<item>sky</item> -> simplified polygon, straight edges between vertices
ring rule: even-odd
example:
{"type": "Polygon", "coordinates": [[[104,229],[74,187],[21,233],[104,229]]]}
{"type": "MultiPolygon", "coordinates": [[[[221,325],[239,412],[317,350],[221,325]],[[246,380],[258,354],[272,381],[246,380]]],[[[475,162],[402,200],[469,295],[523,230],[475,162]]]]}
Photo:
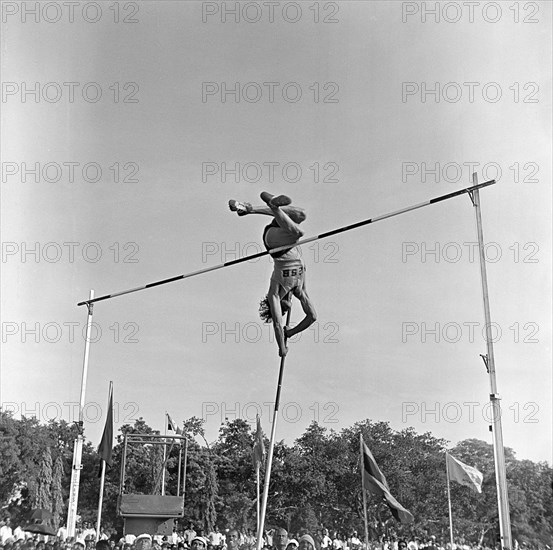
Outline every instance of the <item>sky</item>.
{"type": "MultiPolygon", "coordinates": [[[[480,181],[498,180],[480,192],[498,391],[501,398],[504,443],[521,458],[552,463],[551,288],[551,6],[550,2],[448,3],[433,12],[434,2],[366,1],[315,2],[213,2],[156,0],[135,2],[84,2],[73,9],[61,2],[2,2],[1,202],[2,278],[0,399],[5,410],[41,419],[78,420],[87,309],[76,305],[94,290],[96,297],[197,270],[261,251],[265,216],[238,217],[227,208],[229,198],[260,204],[259,192],[286,193],[308,213],[303,228],[307,237],[409,206],[471,185],[473,171],[480,181]]],[[[313,420],[334,431],[364,419],[389,422],[395,431],[411,427],[455,443],[471,437],[490,442],[489,378],[480,355],[487,353],[474,206],[467,195],[462,196],[303,246],[308,289],[318,314],[317,323],[292,341],[286,361],[277,436],[291,444],[313,420]]],[[[163,432],[166,411],[178,423],[194,415],[204,420],[208,440],[215,440],[221,423],[241,416],[253,424],[258,413],[265,433],[270,434],[279,364],[272,328],[258,320],[257,305],[268,289],[272,260],[263,258],[96,304],[83,414],[86,437],[97,446],[104,423],[109,381],[113,381],[116,429],[140,417],[163,432]]],[[[293,324],[303,318],[298,302],[293,307],[293,324]]]]}

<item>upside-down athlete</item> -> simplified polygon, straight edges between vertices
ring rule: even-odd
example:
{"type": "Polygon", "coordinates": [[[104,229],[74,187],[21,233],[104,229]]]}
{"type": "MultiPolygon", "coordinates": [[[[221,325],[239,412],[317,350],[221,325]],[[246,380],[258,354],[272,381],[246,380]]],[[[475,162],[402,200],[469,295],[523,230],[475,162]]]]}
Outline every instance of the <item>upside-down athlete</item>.
{"type": "Polygon", "coordinates": [[[261,301],[259,310],[261,318],[266,322],[272,321],[279,350],[279,356],[284,357],[288,353],[287,339],[306,329],[316,321],[316,312],[306,290],[305,277],[305,268],[299,247],[294,246],[304,234],[299,225],[306,219],[305,210],[291,206],[291,199],[284,195],[274,196],[266,192],[261,192],[261,198],[268,206],[253,207],[250,203],[233,200],[229,201],[229,208],[240,216],[251,214],[259,214],[273,216],[272,222],[264,228],[263,241],[267,251],[283,246],[292,245],[288,248],[271,254],[274,262],[274,267],[267,296],[261,301]],[[283,326],[283,316],[290,308],[292,295],[299,300],[305,315],[304,319],[294,327],[283,326]]]}

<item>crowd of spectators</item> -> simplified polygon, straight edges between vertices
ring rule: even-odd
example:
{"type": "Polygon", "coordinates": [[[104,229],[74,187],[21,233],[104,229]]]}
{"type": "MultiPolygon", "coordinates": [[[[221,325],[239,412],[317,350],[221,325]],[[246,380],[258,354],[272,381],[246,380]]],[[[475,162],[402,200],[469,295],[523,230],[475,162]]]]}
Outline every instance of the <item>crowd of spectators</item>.
{"type": "MultiPolygon", "coordinates": [[[[119,538],[115,532],[101,530],[96,542],[96,531],[90,523],[84,522],[77,527],[76,537],[69,537],[66,527],[60,527],[55,534],[43,534],[30,532],[19,526],[12,528],[10,517],[6,517],[0,523],[0,550],[256,550],[256,534],[251,529],[241,530],[231,528],[220,531],[216,526],[213,531],[207,534],[190,524],[183,530],[174,529],[171,535],[152,535],[144,533],[137,536],[129,534],[119,538]]],[[[303,529],[295,533],[289,533],[285,528],[276,528],[265,531],[262,546],[265,550],[497,550],[489,547],[461,543],[452,545],[447,541],[441,541],[432,536],[422,539],[417,538],[403,539],[396,537],[381,537],[379,541],[370,540],[368,546],[356,530],[346,534],[322,528],[313,533],[303,529]]],[[[534,548],[516,543],[514,550],[552,550],[547,544],[542,548],[534,548]]]]}

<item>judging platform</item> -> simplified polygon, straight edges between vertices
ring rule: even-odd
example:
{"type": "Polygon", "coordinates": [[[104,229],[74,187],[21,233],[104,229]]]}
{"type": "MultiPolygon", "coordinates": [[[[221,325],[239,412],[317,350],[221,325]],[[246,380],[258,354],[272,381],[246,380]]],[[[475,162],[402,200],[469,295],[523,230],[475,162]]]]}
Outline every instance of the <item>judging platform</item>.
{"type": "MultiPolygon", "coordinates": [[[[123,453],[121,464],[120,486],[117,507],[118,515],[124,519],[124,534],[130,534],[137,535],[145,533],[152,535],[172,535],[175,519],[184,517],[184,501],[187,457],[187,437],[179,435],[164,436],[153,434],[125,434],[123,453]],[[176,494],[170,495],[166,494],[165,475],[161,476],[161,494],[134,494],[125,492],[127,450],[130,444],[164,445],[164,456],[168,457],[167,447],[171,448],[178,443],[178,476],[176,494]],[[184,466],[183,463],[183,442],[184,444],[184,466]],[[182,476],[181,469],[185,469],[182,476]],[[181,477],[182,479],[182,493],[181,490],[181,477]]],[[[165,468],[165,461],[162,467],[165,468]]]]}

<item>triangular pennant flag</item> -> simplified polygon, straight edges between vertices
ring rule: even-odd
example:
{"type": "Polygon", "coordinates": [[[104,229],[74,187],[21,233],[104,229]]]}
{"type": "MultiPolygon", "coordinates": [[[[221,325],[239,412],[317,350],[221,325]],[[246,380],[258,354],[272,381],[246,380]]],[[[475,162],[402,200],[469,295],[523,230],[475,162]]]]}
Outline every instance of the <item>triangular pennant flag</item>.
{"type": "Polygon", "coordinates": [[[265,456],[265,448],[263,440],[263,432],[261,427],[259,415],[257,415],[257,421],[256,432],[254,438],[254,443],[252,451],[253,464],[256,469],[264,462],[265,456]]]}
{"type": "Polygon", "coordinates": [[[105,461],[107,466],[111,467],[112,463],[113,437],[114,432],[113,425],[113,392],[110,384],[110,395],[108,403],[108,407],[105,425],[101,441],[98,448],[98,453],[101,459],[105,461]]]}
{"type": "Polygon", "coordinates": [[[167,429],[174,432],[177,432],[177,429],[172,419],[168,413],[166,413],[167,419],[167,429]]]}
{"type": "Polygon", "coordinates": [[[391,493],[386,479],[377,464],[371,452],[361,437],[361,456],[363,485],[369,492],[377,497],[385,500],[394,518],[402,523],[409,523],[414,521],[413,515],[396,500],[391,493]]]}

